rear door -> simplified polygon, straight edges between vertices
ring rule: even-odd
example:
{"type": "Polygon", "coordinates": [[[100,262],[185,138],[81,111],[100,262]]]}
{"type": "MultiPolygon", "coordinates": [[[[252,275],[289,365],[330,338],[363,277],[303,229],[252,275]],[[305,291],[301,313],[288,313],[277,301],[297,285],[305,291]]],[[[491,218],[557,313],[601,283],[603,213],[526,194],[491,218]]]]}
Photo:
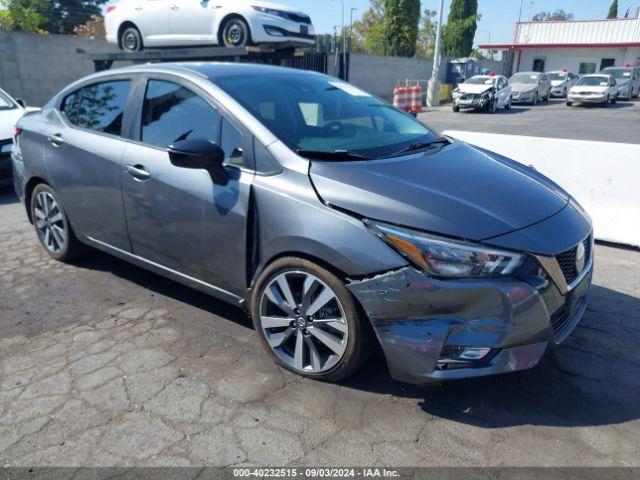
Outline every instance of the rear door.
{"type": "Polygon", "coordinates": [[[169,0],[137,0],[134,6],[134,16],[133,21],[140,30],[143,37],[143,42],[145,46],[151,46],[155,44],[160,44],[169,37],[170,33],[169,16],[169,0]]]}
{"type": "Polygon", "coordinates": [[[169,0],[169,21],[172,39],[178,41],[182,41],[190,43],[211,42],[216,38],[213,29],[216,14],[219,10],[214,6],[215,0],[169,0]]]}
{"type": "Polygon", "coordinates": [[[164,267],[233,293],[242,292],[246,287],[246,228],[250,187],[254,173],[245,163],[250,144],[250,135],[218,108],[207,94],[180,79],[161,77],[150,79],[140,96],[134,141],[127,145],[124,157],[124,198],[126,217],[134,254],[164,267]],[[229,176],[227,185],[215,184],[207,171],[181,168],[172,165],[166,147],[180,139],[203,138],[221,144],[227,156],[226,169],[229,176]]]}
{"type": "Polygon", "coordinates": [[[126,251],[130,250],[122,203],[122,156],[127,142],[122,138],[122,130],[128,119],[127,114],[131,88],[131,78],[115,77],[89,84],[66,95],[45,126],[48,142],[45,148],[46,165],[54,190],[58,193],[72,225],[77,234],[86,236],[126,251]]]}

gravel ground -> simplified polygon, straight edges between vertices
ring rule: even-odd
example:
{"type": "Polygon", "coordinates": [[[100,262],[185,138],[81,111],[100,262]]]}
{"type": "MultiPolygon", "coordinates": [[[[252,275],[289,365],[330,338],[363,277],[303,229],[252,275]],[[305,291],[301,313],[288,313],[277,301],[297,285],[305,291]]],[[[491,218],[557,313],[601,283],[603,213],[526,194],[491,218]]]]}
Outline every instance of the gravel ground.
{"type": "Polygon", "coordinates": [[[551,99],[533,106],[527,105],[514,105],[510,111],[500,110],[494,115],[479,112],[467,111],[453,113],[450,104],[429,109],[419,116],[420,120],[439,131],[450,130],[458,130],[544,137],[589,140],[640,144],[640,99],[635,99],[631,102],[621,100],[617,104],[604,107],[590,105],[567,107],[563,99],[551,99]]]}
{"type": "Polygon", "coordinates": [[[259,347],[249,323],[241,311],[96,251],[71,266],[54,262],[38,247],[35,235],[15,197],[6,192],[0,195],[0,466],[176,466],[185,465],[464,466],[639,466],[640,392],[640,256],[638,252],[597,246],[597,272],[591,303],[581,324],[563,347],[546,357],[538,368],[525,372],[422,389],[390,381],[382,358],[373,359],[352,379],[338,386],[305,380],[276,368],[259,347]]]}

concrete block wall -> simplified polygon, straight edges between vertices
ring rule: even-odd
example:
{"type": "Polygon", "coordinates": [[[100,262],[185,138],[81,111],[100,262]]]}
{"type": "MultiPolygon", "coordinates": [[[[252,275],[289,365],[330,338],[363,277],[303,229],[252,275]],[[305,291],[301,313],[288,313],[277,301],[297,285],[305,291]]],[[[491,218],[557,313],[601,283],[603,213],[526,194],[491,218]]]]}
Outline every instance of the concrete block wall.
{"type": "Polygon", "coordinates": [[[94,72],[94,65],[84,53],[97,53],[117,51],[116,47],[106,43],[104,38],[91,39],[64,35],[39,35],[16,32],[0,32],[0,87],[15,97],[24,99],[30,106],[42,106],[61,89],[73,81],[94,72]]]}

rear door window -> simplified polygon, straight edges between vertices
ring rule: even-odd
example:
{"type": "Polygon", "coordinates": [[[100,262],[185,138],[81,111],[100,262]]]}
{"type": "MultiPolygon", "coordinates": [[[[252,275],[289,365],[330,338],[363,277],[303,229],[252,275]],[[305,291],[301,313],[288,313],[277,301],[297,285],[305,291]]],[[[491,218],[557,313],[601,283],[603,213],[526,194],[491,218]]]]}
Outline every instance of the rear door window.
{"type": "Polygon", "coordinates": [[[75,97],[68,96],[63,103],[63,110],[73,124],[83,128],[113,135],[121,136],[123,116],[129,93],[131,80],[117,80],[98,83],[85,87],[81,91],[81,96],[79,100],[75,97]],[[65,111],[68,101],[67,111],[65,111]],[[77,104],[77,109],[73,106],[77,104]]]}
{"type": "Polygon", "coordinates": [[[140,140],[144,143],[161,148],[165,148],[178,141],[197,138],[202,138],[218,143],[221,117],[216,109],[192,91],[176,83],[163,80],[150,80],[147,85],[143,106],[140,140]]]}

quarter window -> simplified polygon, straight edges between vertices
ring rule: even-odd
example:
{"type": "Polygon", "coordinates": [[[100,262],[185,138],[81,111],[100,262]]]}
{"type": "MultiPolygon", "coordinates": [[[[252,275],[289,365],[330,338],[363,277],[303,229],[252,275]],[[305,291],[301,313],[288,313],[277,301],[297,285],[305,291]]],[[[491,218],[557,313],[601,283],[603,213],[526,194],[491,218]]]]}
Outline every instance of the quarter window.
{"type": "Polygon", "coordinates": [[[81,90],[72,93],[63,99],[60,110],[67,118],[72,124],[77,125],[77,119],[78,107],[79,101],[81,97],[81,90]]]}
{"type": "Polygon", "coordinates": [[[225,163],[240,166],[244,166],[243,138],[241,133],[226,120],[222,120],[222,124],[221,147],[225,154],[225,163]]]}
{"type": "MultiPolygon", "coordinates": [[[[123,81],[112,81],[95,84],[82,89],[80,99],[67,97],[69,101],[68,111],[71,116],[69,120],[77,126],[100,132],[121,136],[122,121],[130,87],[130,80],[123,81]],[[72,106],[77,103],[78,105],[77,111],[72,106]]],[[[64,107],[66,106],[66,98],[64,107]]]]}
{"type": "Polygon", "coordinates": [[[217,143],[219,138],[220,116],[215,108],[190,90],[172,82],[156,80],[149,80],[147,87],[143,106],[141,132],[141,142],[162,148],[166,148],[173,143],[186,139],[203,138],[217,143]]]}

